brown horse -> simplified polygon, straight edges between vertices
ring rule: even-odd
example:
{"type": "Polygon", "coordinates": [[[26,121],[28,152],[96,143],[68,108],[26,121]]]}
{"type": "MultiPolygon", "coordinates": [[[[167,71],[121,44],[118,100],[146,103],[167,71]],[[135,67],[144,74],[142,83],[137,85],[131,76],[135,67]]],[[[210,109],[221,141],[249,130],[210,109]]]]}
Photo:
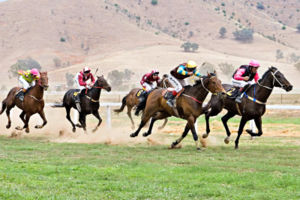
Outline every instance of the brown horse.
{"type": "Polygon", "coordinates": [[[200,150],[199,142],[197,133],[194,124],[197,118],[203,113],[202,108],[202,104],[209,92],[221,94],[221,93],[225,92],[221,84],[221,82],[214,73],[211,73],[199,80],[192,86],[186,86],[183,92],[176,100],[176,110],[168,106],[164,97],[163,93],[166,92],[166,89],[157,89],[150,93],[146,103],[146,107],[143,113],[141,122],[138,129],[129,136],[136,137],[140,131],[150,118],[152,118],[149,128],[147,132],[142,135],[147,136],[151,134],[154,122],[159,119],[163,119],[171,116],[175,116],[187,120],[187,123],[184,131],[182,135],[179,139],[172,143],[171,147],[173,148],[180,143],[191,129],[196,146],[197,150],[200,150]]]}
{"type": "MultiPolygon", "coordinates": [[[[262,129],[262,120],[261,118],[265,112],[267,99],[268,99],[272,92],[274,87],[278,87],[282,88],[287,91],[291,91],[293,87],[280,71],[274,67],[270,67],[264,74],[257,84],[251,85],[244,94],[241,104],[237,104],[234,99],[228,97],[224,98],[221,98],[217,96],[212,96],[210,101],[204,109],[206,113],[205,115],[206,123],[206,132],[203,136],[203,138],[208,137],[210,131],[209,124],[209,117],[214,116],[221,112],[224,107],[228,112],[221,118],[224,126],[226,130],[227,136],[224,141],[228,145],[231,133],[228,127],[227,122],[228,120],[236,115],[242,116],[239,127],[238,131],[238,135],[235,141],[235,149],[238,149],[239,139],[243,131],[243,129],[247,121],[254,119],[256,126],[258,130],[258,133],[255,133],[248,129],[246,131],[252,136],[260,136],[263,134],[262,129]]],[[[228,84],[224,84],[223,86],[227,91],[233,86],[228,84]]]]}
{"type": "Polygon", "coordinates": [[[37,113],[39,114],[43,121],[43,125],[36,125],[35,128],[40,129],[44,127],[47,123],[44,112],[43,107],[44,109],[44,101],[43,97],[44,93],[44,90],[47,90],[48,86],[48,79],[47,72],[40,72],[40,78],[36,85],[29,89],[25,95],[24,97],[24,101],[23,102],[18,98],[16,98],[16,95],[21,88],[19,87],[15,87],[11,89],[7,96],[2,102],[2,109],[0,112],[1,115],[5,110],[6,108],[6,112],[8,119],[8,125],[7,123],[6,127],[8,130],[11,126],[10,111],[15,105],[22,110],[20,117],[24,123],[24,125],[22,128],[18,126],[16,129],[19,130],[25,129],[26,132],[29,133],[29,127],[28,125],[30,117],[34,114],[37,113]]]}
{"type": "MultiPolygon", "coordinates": [[[[114,112],[119,113],[123,111],[126,105],[127,107],[127,114],[131,121],[132,126],[130,127],[133,129],[135,129],[135,125],[131,114],[132,109],[136,108],[136,107],[139,103],[139,99],[137,95],[137,93],[142,89],[138,88],[133,88],[122,100],[122,104],[120,108],[119,109],[115,109],[114,112]]],[[[161,81],[159,83],[157,87],[162,88],[172,87],[168,81],[167,75],[163,75],[163,77],[161,81]]],[[[166,118],[162,126],[159,127],[159,130],[160,129],[164,128],[167,123],[168,119],[166,118]]]]}

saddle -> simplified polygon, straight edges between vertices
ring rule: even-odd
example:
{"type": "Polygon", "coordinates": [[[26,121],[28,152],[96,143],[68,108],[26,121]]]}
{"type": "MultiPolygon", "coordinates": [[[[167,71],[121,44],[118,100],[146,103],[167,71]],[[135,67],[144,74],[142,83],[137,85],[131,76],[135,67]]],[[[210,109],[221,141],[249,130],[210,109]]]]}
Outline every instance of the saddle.
{"type": "MultiPolygon", "coordinates": [[[[168,89],[162,91],[162,95],[167,101],[168,99],[168,97],[172,91],[168,91],[168,89]]],[[[180,96],[182,96],[180,95],[184,92],[184,88],[178,92],[175,98],[178,98],[180,96]]]]}
{"type": "Polygon", "coordinates": [[[145,91],[143,89],[139,89],[136,94],[136,97],[140,97],[140,95],[145,91]]]}
{"type": "Polygon", "coordinates": [[[231,99],[234,99],[238,96],[240,88],[238,87],[232,86],[234,87],[232,87],[228,90],[226,92],[227,97],[231,99]]]}

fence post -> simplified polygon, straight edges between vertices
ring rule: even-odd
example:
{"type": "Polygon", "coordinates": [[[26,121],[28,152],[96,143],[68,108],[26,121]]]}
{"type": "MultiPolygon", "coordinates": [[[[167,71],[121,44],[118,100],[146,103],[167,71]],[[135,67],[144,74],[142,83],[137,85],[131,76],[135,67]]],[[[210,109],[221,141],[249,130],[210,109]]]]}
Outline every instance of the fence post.
{"type": "Polygon", "coordinates": [[[111,128],[111,110],[109,104],[107,107],[107,127],[110,128],[111,128]]]}

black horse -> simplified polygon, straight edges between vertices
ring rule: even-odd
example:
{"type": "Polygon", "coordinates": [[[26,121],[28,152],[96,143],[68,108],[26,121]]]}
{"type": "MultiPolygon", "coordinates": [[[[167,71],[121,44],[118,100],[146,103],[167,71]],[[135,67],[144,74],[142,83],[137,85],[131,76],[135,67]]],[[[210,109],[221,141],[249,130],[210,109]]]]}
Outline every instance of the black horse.
{"type": "MultiPolygon", "coordinates": [[[[213,95],[208,103],[204,108],[205,112],[206,126],[206,132],[203,136],[203,138],[207,138],[210,132],[209,123],[209,116],[215,116],[222,111],[224,107],[228,112],[221,118],[224,126],[226,130],[227,136],[224,141],[228,145],[231,133],[228,127],[227,122],[228,120],[236,115],[242,116],[239,127],[238,131],[238,135],[235,141],[235,149],[238,149],[239,139],[243,131],[243,129],[247,121],[254,119],[256,126],[258,130],[258,134],[249,129],[245,130],[252,136],[260,136],[263,134],[262,129],[262,122],[261,118],[265,112],[266,108],[266,103],[273,90],[274,87],[278,87],[282,88],[287,91],[291,91],[293,87],[280,71],[274,67],[270,67],[264,74],[261,79],[257,83],[250,86],[244,94],[241,104],[236,103],[234,99],[228,97],[228,96],[224,98],[219,96],[213,95]]],[[[228,84],[223,84],[224,89],[227,91],[233,86],[228,84]]]]}
{"type": "Polygon", "coordinates": [[[75,125],[71,119],[70,114],[71,107],[77,110],[77,108],[75,103],[75,99],[74,95],[80,95],[80,100],[81,112],[79,112],[79,118],[80,126],[76,125],[76,126],[81,127],[86,131],[86,115],[91,114],[92,114],[99,120],[97,125],[93,130],[93,132],[95,132],[101,124],[102,120],[100,116],[98,111],[99,107],[100,107],[99,102],[101,91],[101,89],[105,89],[107,92],[111,91],[111,87],[104,78],[103,75],[101,76],[97,76],[97,81],[96,79],[95,83],[91,89],[83,90],[82,90],[81,94],[78,94],[79,90],[73,89],[68,90],[65,94],[63,99],[63,103],[54,105],[51,107],[65,107],[67,113],[66,117],[70,122],[71,123],[73,128],[72,131],[75,132],[76,130],[75,125]]]}

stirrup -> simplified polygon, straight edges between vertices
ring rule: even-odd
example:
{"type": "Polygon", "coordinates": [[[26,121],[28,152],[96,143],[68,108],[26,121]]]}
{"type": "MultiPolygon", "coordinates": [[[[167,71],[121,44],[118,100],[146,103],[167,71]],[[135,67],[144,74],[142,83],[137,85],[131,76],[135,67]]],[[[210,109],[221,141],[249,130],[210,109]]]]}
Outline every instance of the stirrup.
{"type": "Polygon", "coordinates": [[[76,102],[75,104],[78,111],[79,112],[81,112],[81,109],[80,102],[76,102]]]}
{"type": "Polygon", "coordinates": [[[242,101],[242,96],[241,98],[240,96],[236,98],[235,101],[237,103],[241,103],[242,101]]]}

